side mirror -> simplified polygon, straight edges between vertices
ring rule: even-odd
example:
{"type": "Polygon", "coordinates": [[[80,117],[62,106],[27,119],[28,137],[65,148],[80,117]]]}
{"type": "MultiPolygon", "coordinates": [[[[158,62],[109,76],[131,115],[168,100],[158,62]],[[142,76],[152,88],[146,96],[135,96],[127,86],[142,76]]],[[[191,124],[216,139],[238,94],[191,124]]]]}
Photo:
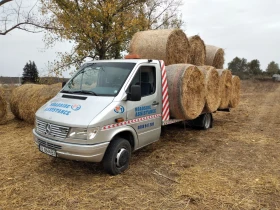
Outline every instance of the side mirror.
{"type": "Polygon", "coordinates": [[[140,101],[141,99],[141,89],[140,85],[132,85],[131,87],[131,91],[129,95],[129,100],[132,101],[140,101]]]}
{"type": "Polygon", "coordinates": [[[62,84],[62,89],[64,87],[67,82],[65,81],[63,81],[62,84]]]}

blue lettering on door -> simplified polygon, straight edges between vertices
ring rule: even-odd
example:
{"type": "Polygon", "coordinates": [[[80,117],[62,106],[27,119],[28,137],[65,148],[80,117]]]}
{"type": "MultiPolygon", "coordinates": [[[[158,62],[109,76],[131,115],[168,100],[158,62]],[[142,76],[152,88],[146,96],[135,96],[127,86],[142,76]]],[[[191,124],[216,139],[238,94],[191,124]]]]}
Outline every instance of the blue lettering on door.
{"type": "Polygon", "coordinates": [[[156,113],[156,109],[154,109],[150,106],[139,106],[141,107],[136,107],[135,110],[135,117],[139,117],[147,115],[151,115],[156,113]]]}
{"type": "Polygon", "coordinates": [[[143,124],[138,126],[139,131],[141,129],[143,129],[148,128],[154,126],[154,122],[150,122],[150,123],[143,124]]]}

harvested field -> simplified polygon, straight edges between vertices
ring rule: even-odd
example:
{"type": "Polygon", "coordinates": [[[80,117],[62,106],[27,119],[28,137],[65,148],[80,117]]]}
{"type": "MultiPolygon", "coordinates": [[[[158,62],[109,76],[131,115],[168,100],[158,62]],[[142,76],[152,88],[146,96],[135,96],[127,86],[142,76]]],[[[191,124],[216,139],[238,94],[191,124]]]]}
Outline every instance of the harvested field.
{"type": "Polygon", "coordinates": [[[159,30],[152,30],[137,32],[133,37],[130,44],[129,49],[129,54],[137,54],[140,58],[147,59],[151,59],[164,60],[166,65],[169,65],[179,63],[187,63],[187,59],[189,50],[189,43],[187,37],[183,31],[179,29],[163,29],[159,30]]]}
{"type": "Polygon", "coordinates": [[[123,209],[275,209],[280,209],[280,117],[280,84],[269,82],[260,82],[242,81],[241,88],[241,98],[239,106],[230,113],[214,113],[214,127],[207,131],[192,130],[179,124],[166,127],[165,133],[159,141],[138,151],[133,154],[130,169],[123,174],[113,177],[105,174],[100,164],[86,163],[51,158],[39,152],[33,143],[32,134],[32,125],[14,119],[7,124],[0,126],[1,151],[0,156],[0,209],[123,209]]]}

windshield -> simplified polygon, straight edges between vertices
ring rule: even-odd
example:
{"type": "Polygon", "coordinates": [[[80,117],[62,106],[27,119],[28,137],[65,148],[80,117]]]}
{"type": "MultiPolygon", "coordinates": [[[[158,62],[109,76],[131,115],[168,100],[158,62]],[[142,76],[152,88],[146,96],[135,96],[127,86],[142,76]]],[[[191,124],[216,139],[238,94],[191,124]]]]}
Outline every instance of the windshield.
{"type": "Polygon", "coordinates": [[[80,71],[67,83],[61,92],[70,93],[90,94],[100,96],[116,96],[120,90],[128,76],[134,67],[136,63],[128,63],[111,62],[107,63],[92,63],[86,64],[82,66],[80,71]]]}

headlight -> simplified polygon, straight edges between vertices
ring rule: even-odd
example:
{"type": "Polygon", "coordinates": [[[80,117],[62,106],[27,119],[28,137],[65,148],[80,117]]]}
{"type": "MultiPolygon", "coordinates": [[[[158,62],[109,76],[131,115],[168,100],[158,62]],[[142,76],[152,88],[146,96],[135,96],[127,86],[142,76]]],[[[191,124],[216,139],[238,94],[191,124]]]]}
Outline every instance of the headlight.
{"type": "Polygon", "coordinates": [[[69,133],[68,136],[69,138],[78,139],[87,140],[87,129],[85,128],[71,128],[69,133]]]}
{"type": "Polygon", "coordinates": [[[67,137],[70,138],[76,139],[87,140],[87,139],[92,140],[94,138],[98,131],[98,127],[96,128],[88,128],[90,129],[84,128],[71,128],[69,133],[67,137]]]}
{"type": "Polygon", "coordinates": [[[88,140],[90,140],[94,139],[94,138],[96,135],[99,129],[100,128],[96,127],[94,128],[88,128],[88,140]]]}

